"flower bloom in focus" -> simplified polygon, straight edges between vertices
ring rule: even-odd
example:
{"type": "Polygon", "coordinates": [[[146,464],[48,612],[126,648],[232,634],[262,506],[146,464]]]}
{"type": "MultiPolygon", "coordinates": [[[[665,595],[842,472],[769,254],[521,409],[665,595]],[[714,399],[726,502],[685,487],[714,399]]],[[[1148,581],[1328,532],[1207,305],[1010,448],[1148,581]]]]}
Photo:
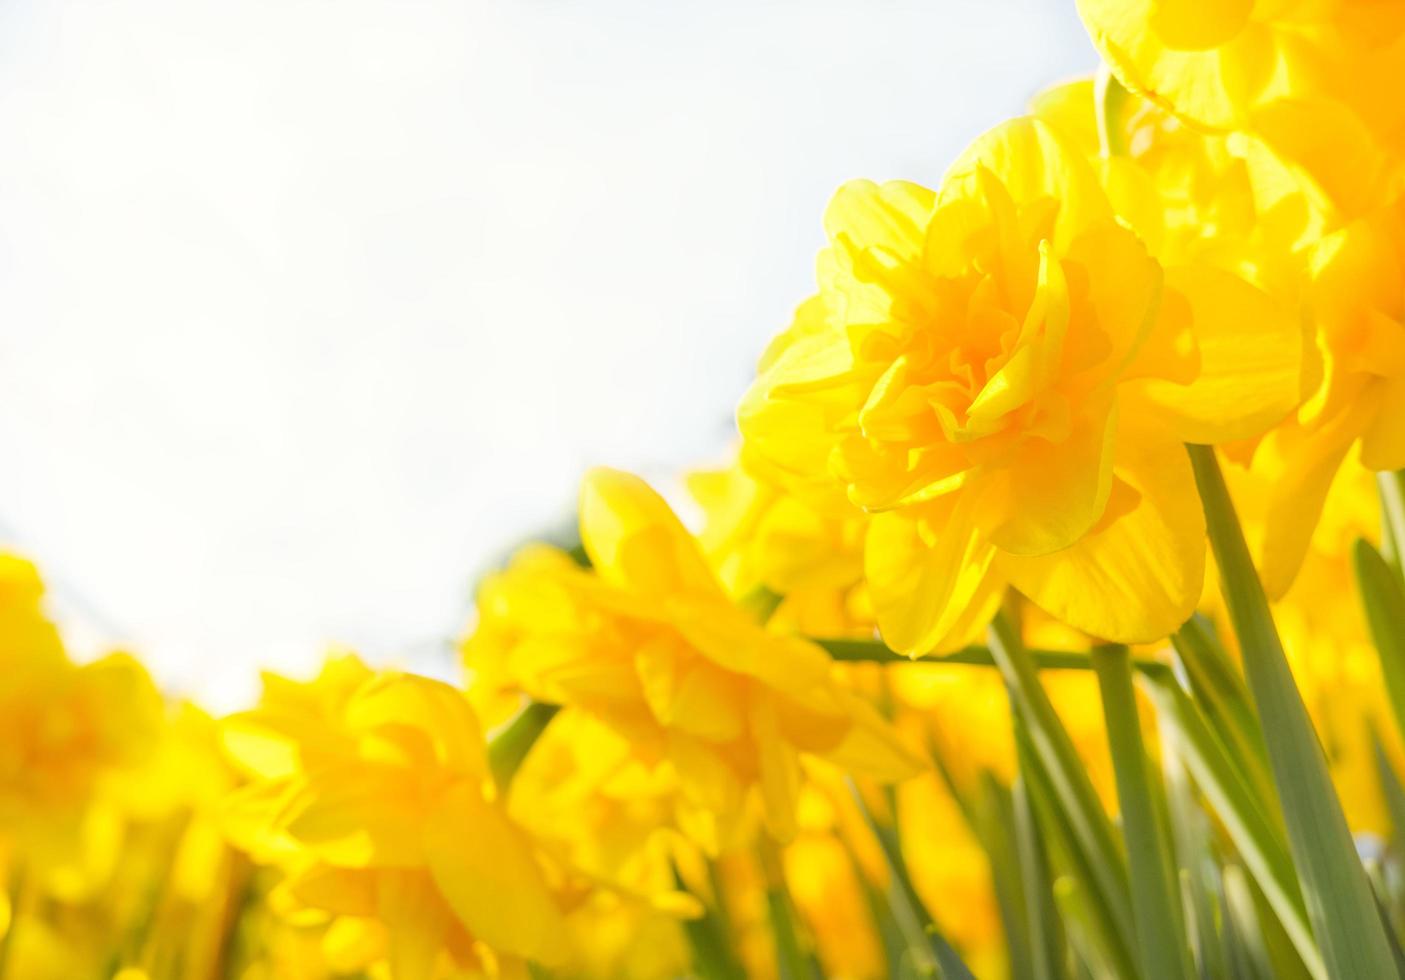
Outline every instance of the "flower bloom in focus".
{"type": "Polygon", "coordinates": [[[1188,617],[1200,593],[1204,564],[1203,518],[1182,443],[1247,438],[1282,418],[1298,400],[1300,328],[1285,316],[1247,325],[1236,313],[1262,310],[1252,286],[1213,269],[1166,273],[1134,233],[1119,223],[1090,163],[1044,122],[1023,118],[1000,127],[978,140],[948,174],[939,193],[909,183],[853,183],[839,190],[825,217],[831,245],[819,258],[820,289],[763,358],[759,377],[738,412],[745,445],[785,476],[792,491],[827,507],[855,506],[872,515],[865,545],[865,572],[880,627],[889,646],[914,655],[950,646],[990,615],[1007,581],[1056,617],[1095,636],[1118,642],[1148,642],[1164,637],[1188,617]],[[1272,371],[1236,354],[1261,350],[1266,339],[1278,340],[1272,371]]]}
{"type": "Polygon", "coordinates": [[[1079,11],[1094,42],[1122,83],[1202,127],[1255,134],[1308,175],[1348,218],[1399,194],[1405,174],[1405,103],[1399,97],[1398,82],[1405,69],[1405,9],[1398,3],[1367,0],[1214,0],[1078,0],[1079,11]]]}
{"type": "Polygon", "coordinates": [[[467,666],[479,676],[472,686],[520,691],[539,701],[583,708],[625,736],[646,761],[670,764],[691,810],[690,829],[712,848],[734,835],[751,789],[758,789],[766,825],[778,839],[793,837],[803,754],[825,758],[850,771],[892,781],[918,772],[920,765],[872,707],[833,681],[831,660],[823,649],[800,638],[767,632],[725,593],[692,538],[663,500],[636,476],[598,468],[583,480],[580,507],[581,535],[593,569],[583,570],[561,551],[543,547],[524,550],[506,571],[486,582],[479,596],[479,624],[464,646],[467,666]]]}

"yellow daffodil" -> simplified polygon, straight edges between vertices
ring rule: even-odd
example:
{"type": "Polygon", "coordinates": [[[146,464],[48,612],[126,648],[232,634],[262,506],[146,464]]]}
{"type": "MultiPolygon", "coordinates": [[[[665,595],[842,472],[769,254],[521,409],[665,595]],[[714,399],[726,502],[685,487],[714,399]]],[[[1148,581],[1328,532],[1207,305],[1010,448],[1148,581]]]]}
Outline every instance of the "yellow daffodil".
{"type": "Polygon", "coordinates": [[[1298,326],[1260,302],[1262,294],[1233,276],[1211,269],[1163,270],[1133,233],[1119,223],[1090,163],[1047,123],[1026,118],[1004,125],[978,140],[949,172],[938,194],[908,183],[846,185],[836,196],[825,218],[832,246],[820,255],[820,293],[801,307],[794,326],[772,346],[738,415],[746,445],[785,476],[790,490],[824,507],[856,506],[872,514],[865,547],[865,571],[879,623],[889,646],[915,655],[948,645],[990,614],[1006,581],[1058,618],[1108,641],[1145,642],[1165,636],[1188,616],[1200,591],[1204,561],[1203,525],[1182,441],[1214,442],[1257,434],[1292,408],[1298,397],[1298,326]],[[1279,345],[1266,364],[1256,358],[1270,338],[1279,345]]]}
{"type": "Polygon", "coordinates": [[[153,684],[140,663],[126,654],[114,654],[81,666],[68,659],[57,630],[42,612],[43,586],[32,564],[13,555],[0,555],[0,833],[8,836],[32,863],[61,862],[79,852],[78,842],[90,824],[90,806],[106,782],[134,774],[154,750],[164,708],[153,684]]]}
{"type": "Polygon", "coordinates": [[[1286,591],[1303,557],[1335,472],[1355,444],[1361,465],[1371,470],[1405,469],[1405,204],[1399,204],[1354,221],[1320,240],[1311,253],[1309,295],[1325,369],[1320,387],[1292,421],[1276,430],[1256,466],[1276,475],[1260,548],[1262,572],[1271,595],[1286,591]]]}
{"type": "Polygon", "coordinates": [[[618,978],[671,976],[685,973],[689,955],[680,918],[696,916],[701,910],[675,890],[675,862],[693,852],[672,826],[678,791],[675,778],[639,761],[625,738],[585,712],[566,710],[558,713],[539,738],[515,775],[508,803],[510,817],[576,869],[613,886],[611,893],[601,892],[570,914],[569,923],[579,955],[577,969],[582,977],[618,978]]]}
{"type": "Polygon", "coordinates": [[[1057,84],[1035,97],[1030,111],[1059,131],[1090,160],[1120,221],[1132,229],[1162,265],[1172,267],[1200,262],[1234,274],[1266,292],[1294,318],[1302,298],[1307,249],[1326,229],[1329,204],[1263,141],[1251,135],[1208,132],[1192,126],[1151,101],[1126,91],[1115,99],[1104,96],[1101,106],[1093,79],[1057,84]]]}
{"type": "Polygon", "coordinates": [[[705,515],[698,543],[730,595],[741,601],[749,601],[761,591],[778,599],[768,623],[772,628],[813,636],[871,635],[874,623],[863,575],[862,557],[866,518],[859,512],[834,517],[758,475],[755,463],[739,456],[729,467],[689,474],[688,488],[705,515]]]}
{"type": "MultiPolygon", "coordinates": [[[[1125,152],[1094,160],[1120,218],[1140,234],[1161,261],[1215,267],[1251,282],[1284,313],[1300,307],[1307,338],[1299,412],[1271,432],[1263,446],[1250,445],[1234,452],[1272,477],[1271,504],[1254,540],[1265,585],[1272,596],[1282,595],[1293,581],[1334,473],[1353,444],[1361,445],[1360,461],[1373,470],[1405,467],[1405,277],[1405,210],[1400,203],[1373,210],[1334,228],[1325,218],[1324,203],[1257,135],[1200,133],[1134,94],[1121,103],[1107,123],[1118,127],[1125,152]]],[[[1089,155],[1098,152],[1092,84],[1085,82],[1062,86],[1040,96],[1035,111],[1078,141],[1089,155]]],[[[1242,318],[1263,323],[1269,319],[1244,308],[1242,318]]],[[[1228,353],[1246,363],[1246,352],[1237,348],[1228,353]]],[[[1261,353],[1273,350],[1266,337],[1261,353]]]]}
{"type": "Polygon", "coordinates": [[[491,794],[483,736],[465,695],[446,684],[413,675],[373,672],[351,657],[331,661],[317,680],[304,684],[267,676],[260,706],[225,721],[225,743],[232,757],[254,780],[232,801],[229,824],[233,838],[259,858],[274,858],[293,871],[282,887],[295,906],[383,926],[386,948],[367,953],[384,955],[395,978],[433,978],[446,966],[518,975],[527,960],[558,966],[569,960],[564,912],[570,898],[546,858],[491,794]]]}
{"type": "Polygon", "coordinates": [[[593,568],[588,572],[554,549],[531,548],[519,555],[507,571],[485,583],[479,598],[479,625],[464,647],[469,667],[481,675],[473,687],[505,685],[545,702],[580,706],[625,735],[641,758],[670,764],[691,804],[719,825],[719,839],[729,837],[753,787],[759,792],[767,825],[778,838],[792,837],[802,754],[821,757],[877,778],[901,779],[920,766],[873,709],[833,680],[831,660],[823,650],[799,638],[767,632],[725,593],[692,538],[663,500],[638,478],[615,470],[592,470],[583,483],[580,507],[581,535],[593,568]]]}
{"type": "Polygon", "coordinates": [[[1399,194],[1405,157],[1405,106],[1397,96],[1398,80],[1405,71],[1405,11],[1397,3],[1360,0],[1228,0],[1079,0],[1078,9],[1097,47],[1123,84],[1201,126],[1253,133],[1306,171],[1349,217],[1399,194]]]}

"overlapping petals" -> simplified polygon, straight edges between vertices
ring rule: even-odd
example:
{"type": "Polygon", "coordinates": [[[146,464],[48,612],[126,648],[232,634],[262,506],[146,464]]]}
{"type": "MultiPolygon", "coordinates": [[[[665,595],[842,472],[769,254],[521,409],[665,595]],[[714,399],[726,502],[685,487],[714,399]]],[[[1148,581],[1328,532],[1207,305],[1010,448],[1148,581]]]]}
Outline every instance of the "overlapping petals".
{"type": "Polygon", "coordinates": [[[899,779],[921,766],[873,708],[833,681],[830,659],[822,649],[797,637],[769,632],[725,594],[694,541],[662,499],[636,476],[598,469],[586,477],[581,492],[581,531],[592,569],[582,569],[560,552],[538,549],[523,553],[506,572],[486,583],[479,597],[479,625],[464,647],[469,668],[492,664],[498,681],[539,700],[583,708],[626,736],[642,758],[671,767],[692,809],[706,816],[716,831],[705,835],[713,845],[727,838],[754,791],[770,832],[783,839],[793,835],[802,756],[815,756],[876,778],[899,779]]]}
{"type": "Polygon", "coordinates": [[[949,171],[938,194],[910,184],[851,184],[838,193],[825,219],[831,245],[820,257],[820,293],[801,307],[795,325],[774,344],[738,414],[747,449],[767,460],[792,491],[829,508],[840,498],[872,516],[864,563],[883,636],[895,648],[916,654],[954,645],[995,603],[1002,584],[1016,579],[1040,604],[1094,635],[1131,643],[1161,638],[1187,617],[1199,593],[1203,559],[1200,517],[1194,507],[1157,507],[1141,488],[1148,457],[1173,487],[1189,486],[1189,466],[1174,451],[1179,442],[1244,438],[1283,418],[1300,397],[1300,326],[1245,281],[1210,268],[1164,269],[1118,217],[1095,169],[1067,136],[1041,120],[1025,118],[1000,127],[978,141],[949,171]],[[1103,548],[1151,572],[1128,570],[1136,589],[1092,571],[1105,566],[1103,548]],[[1239,316],[1247,308],[1257,315],[1247,327],[1239,316]],[[1235,358],[1251,347],[1258,359],[1235,358]]]}

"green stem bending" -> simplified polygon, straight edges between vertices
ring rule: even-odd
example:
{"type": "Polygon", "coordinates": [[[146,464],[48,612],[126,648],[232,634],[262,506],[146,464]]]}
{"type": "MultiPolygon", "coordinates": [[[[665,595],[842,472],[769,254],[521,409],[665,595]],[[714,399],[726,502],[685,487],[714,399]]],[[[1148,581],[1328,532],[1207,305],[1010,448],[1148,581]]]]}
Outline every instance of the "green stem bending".
{"type": "Polygon", "coordinates": [[[1267,602],[1212,446],[1188,446],[1211,544],[1220,572],[1221,589],[1239,642],[1248,686],[1262,723],[1269,759],[1310,919],[1329,974],[1337,978],[1396,977],[1394,959],[1370,887],[1328,772],[1327,761],[1291,673],[1267,602]]]}
{"type": "Polygon", "coordinates": [[[529,704],[501,731],[490,742],[487,749],[489,768],[500,793],[505,795],[519,767],[547,725],[559,710],[559,706],[537,702],[529,704]]]}
{"type": "Polygon", "coordinates": [[[1123,645],[1095,647],[1091,660],[1097,675],[1111,754],[1131,879],[1131,895],[1139,958],[1145,975],[1152,980],[1188,980],[1194,975],[1180,909],[1178,881],[1169,848],[1168,829],[1162,825],[1154,802],[1133,687],[1129,651],[1123,645]]]}
{"type": "Polygon", "coordinates": [[[1381,505],[1383,553],[1398,574],[1405,565],[1402,555],[1405,550],[1405,471],[1383,471],[1376,474],[1381,505]]]}

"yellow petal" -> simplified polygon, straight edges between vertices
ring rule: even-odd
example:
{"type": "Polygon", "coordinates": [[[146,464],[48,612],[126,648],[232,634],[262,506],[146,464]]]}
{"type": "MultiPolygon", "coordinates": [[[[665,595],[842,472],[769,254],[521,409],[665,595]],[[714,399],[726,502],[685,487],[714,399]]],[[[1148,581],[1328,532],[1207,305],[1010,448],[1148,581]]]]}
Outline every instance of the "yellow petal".
{"type": "Polygon", "coordinates": [[[432,748],[432,756],[421,761],[441,765],[450,771],[470,777],[485,778],[488,772],[484,738],[476,716],[462,691],[430,678],[392,672],[380,676],[357,692],[347,707],[346,722],[356,729],[410,730],[418,734],[425,748],[432,748]]]}
{"type": "Polygon", "coordinates": [[[1109,520],[1069,548],[1052,555],[1029,557],[1000,554],[997,561],[1013,585],[1047,612],[1064,622],[1104,640],[1127,643],[1151,642],[1165,638],[1190,616],[1201,593],[1206,546],[1204,520],[1185,448],[1166,433],[1131,431],[1120,440],[1117,473],[1119,487],[1109,505],[1109,520]]]}
{"type": "Polygon", "coordinates": [[[716,746],[677,730],[672,730],[668,732],[667,746],[668,756],[688,797],[706,810],[719,815],[734,813],[741,804],[742,787],[736,773],[722,756],[716,746]]]}
{"type": "Polygon", "coordinates": [[[1194,336],[1199,353],[1199,374],[1187,385],[1152,378],[1142,383],[1142,392],[1161,412],[1161,416],[1183,442],[1214,444],[1256,437],[1286,417],[1301,402],[1302,330],[1299,319],[1262,291],[1234,275],[1203,263],[1167,271],[1167,287],[1187,299],[1192,311],[1194,336]]]}
{"type": "Polygon", "coordinates": [[[928,768],[925,762],[907,745],[894,727],[881,717],[873,706],[848,692],[841,692],[841,701],[850,715],[851,723],[842,741],[833,749],[824,753],[824,758],[848,772],[886,782],[897,782],[913,777],[928,768]]]}
{"type": "Polygon", "coordinates": [[[985,475],[962,492],[978,500],[976,518],[990,543],[1001,551],[1025,555],[1048,554],[1069,546],[1084,534],[1099,520],[1106,505],[1112,482],[1113,447],[1117,437],[1117,413],[1115,405],[1100,411],[1093,406],[1088,417],[1078,420],[1068,438],[1058,442],[1028,437],[1019,448],[1011,466],[985,475]]]}
{"type": "Polygon", "coordinates": [[[749,713],[753,740],[756,748],[758,772],[766,825],[773,837],[782,842],[790,841],[796,834],[796,809],[800,791],[801,773],[798,754],[781,736],[774,706],[768,697],[762,696],[752,700],[749,713]]]}
{"type": "Polygon", "coordinates": [[[1049,125],[1035,118],[1020,118],[999,125],[978,138],[949,169],[943,181],[939,201],[979,193],[980,172],[983,167],[998,178],[1014,201],[1031,202],[1043,199],[1060,202],[1053,233],[1054,252],[1061,253],[1079,232],[1091,224],[1112,219],[1111,208],[1088,161],[1049,125]]]}
{"type": "Polygon", "coordinates": [[[291,875],[281,885],[300,903],[341,916],[370,917],[376,915],[376,872],[359,869],[334,868],[323,865],[315,865],[305,870],[291,875]]]}
{"type": "Polygon", "coordinates": [[[645,696],[654,715],[661,725],[682,730],[711,741],[730,741],[741,735],[743,724],[738,681],[681,645],[676,637],[660,635],[635,652],[635,661],[645,696]]]}
{"type": "Polygon", "coordinates": [[[1362,464],[1372,470],[1395,470],[1405,468],[1405,376],[1387,380],[1383,379],[1376,383],[1383,388],[1379,406],[1371,423],[1362,436],[1361,451],[1362,464]]]}
{"type": "Polygon", "coordinates": [[[508,821],[499,808],[484,801],[477,786],[463,783],[448,792],[425,822],[423,839],[427,865],[437,888],[467,930],[496,950],[523,956],[548,966],[560,963],[565,957],[565,923],[524,835],[508,821]]]}
{"type": "Polygon", "coordinates": [[[405,866],[416,865],[422,860],[417,838],[421,815],[415,798],[413,777],[409,772],[355,760],[321,766],[305,775],[297,799],[290,804],[285,830],[324,860],[342,867],[405,866]]]}
{"type": "Polygon", "coordinates": [[[583,480],[580,497],[580,518],[582,541],[596,571],[604,581],[642,597],[662,599],[698,593],[720,595],[720,589],[691,536],[662,498],[637,476],[605,468],[592,469],[583,480]]]}
{"type": "Polygon", "coordinates": [[[954,626],[964,620],[968,606],[981,592],[995,549],[982,538],[970,512],[972,498],[962,492],[957,502],[938,501],[921,509],[928,527],[926,533],[910,515],[895,513],[874,515],[865,542],[865,573],[884,641],[893,649],[915,656],[942,647],[954,626]]]}
{"type": "Polygon", "coordinates": [[[1271,483],[1258,558],[1260,575],[1269,598],[1280,598],[1289,589],[1305,557],[1333,479],[1351,445],[1367,426],[1374,410],[1375,399],[1364,393],[1346,407],[1311,430],[1283,433],[1300,436],[1282,449],[1285,467],[1271,483]]]}
{"type": "Polygon", "coordinates": [[[920,254],[925,237],[927,221],[936,196],[931,190],[909,182],[893,181],[879,185],[863,179],[845,183],[835,194],[825,211],[824,224],[830,239],[850,250],[882,249],[900,259],[913,260],[920,254]]]}
{"type": "Polygon", "coordinates": [[[449,922],[443,901],[435,892],[433,885],[422,872],[386,872],[380,876],[378,892],[379,918],[385,924],[388,938],[387,960],[392,980],[410,980],[414,978],[435,976],[440,951],[444,949],[449,922]]]}

